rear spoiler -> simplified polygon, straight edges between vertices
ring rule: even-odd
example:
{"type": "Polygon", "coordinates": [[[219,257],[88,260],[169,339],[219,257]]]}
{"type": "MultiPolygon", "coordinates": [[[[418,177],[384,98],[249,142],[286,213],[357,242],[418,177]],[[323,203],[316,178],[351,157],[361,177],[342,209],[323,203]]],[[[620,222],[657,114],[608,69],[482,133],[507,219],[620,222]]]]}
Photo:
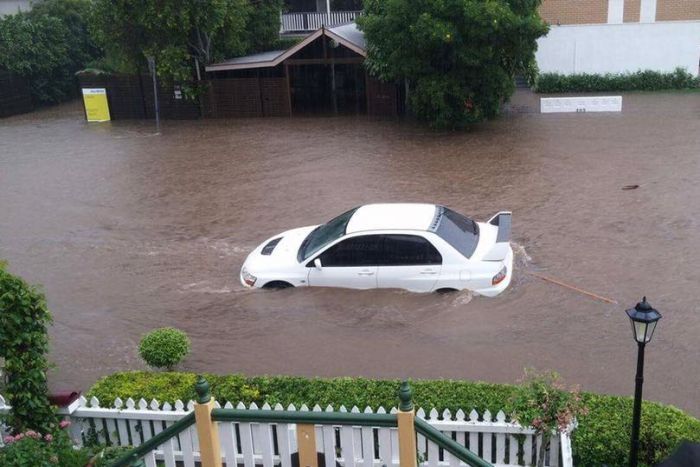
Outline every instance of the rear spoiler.
{"type": "Polygon", "coordinates": [[[509,243],[511,236],[511,223],[512,213],[509,211],[501,211],[488,220],[488,224],[498,227],[498,230],[495,244],[486,254],[483,259],[486,261],[500,261],[506,258],[509,248],[509,243]]]}

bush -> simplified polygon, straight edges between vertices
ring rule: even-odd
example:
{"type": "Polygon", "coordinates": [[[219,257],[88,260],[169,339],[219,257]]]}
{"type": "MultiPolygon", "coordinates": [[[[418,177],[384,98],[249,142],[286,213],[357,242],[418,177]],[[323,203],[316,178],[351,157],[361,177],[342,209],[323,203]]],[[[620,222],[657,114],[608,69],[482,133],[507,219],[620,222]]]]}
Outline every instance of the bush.
{"type": "Polygon", "coordinates": [[[588,414],[587,409],[582,405],[580,395],[577,389],[569,390],[561,383],[560,376],[555,372],[549,372],[538,374],[526,368],[525,376],[522,384],[518,386],[508,408],[512,418],[522,426],[531,426],[542,440],[537,457],[537,467],[544,467],[545,454],[550,442],[553,433],[561,433],[569,431],[574,420],[588,414]]]}
{"type": "Polygon", "coordinates": [[[50,432],[50,427],[56,423],[53,410],[49,403],[46,373],[48,366],[46,355],[48,348],[47,328],[52,321],[43,293],[20,278],[8,272],[4,264],[0,262],[0,357],[5,358],[4,371],[6,380],[4,395],[12,409],[8,417],[8,424],[17,432],[28,430],[50,432]]]}
{"type": "MultiPolygon", "coordinates": [[[[338,378],[326,379],[279,376],[246,377],[239,375],[209,375],[205,375],[211,386],[212,393],[219,402],[270,404],[321,405],[371,407],[375,409],[380,406],[387,408],[397,405],[396,391],[400,382],[393,380],[381,380],[358,378],[338,378]]],[[[579,425],[573,436],[574,458],[578,466],[626,465],[629,447],[632,409],[632,398],[582,393],[582,402],[590,412],[578,419],[579,425]]],[[[505,408],[515,393],[516,386],[477,382],[443,380],[423,381],[412,381],[415,405],[419,407],[468,411],[474,408],[480,413],[487,409],[494,413],[505,408]]],[[[96,383],[87,394],[88,398],[94,396],[103,401],[113,401],[115,397],[164,401],[193,400],[196,396],[194,391],[195,375],[190,373],[123,372],[107,376],[96,383]]],[[[675,408],[652,402],[644,402],[640,441],[641,441],[640,465],[651,465],[668,455],[684,439],[700,442],[700,421],[675,408]]]]}
{"type": "Polygon", "coordinates": [[[174,366],[178,364],[186,357],[190,350],[190,341],[185,333],[174,328],[166,327],[152,331],[144,336],[140,342],[139,353],[146,363],[152,367],[171,370],[174,366]]]}
{"type": "Polygon", "coordinates": [[[125,455],[133,449],[132,447],[118,446],[110,446],[103,449],[93,458],[95,467],[109,467],[116,461],[125,455]]]}
{"type": "Polygon", "coordinates": [[[0,449],[0,464],[4,467],[25,467],[48,466],[54,465],[64,467],[84,467],[90,459],[90,452],[85,449],[75,450],[65,430],[59,429],[52,433],[44,434],[31,430],[19,434],[15,436],[7,436],[4,440],[6,446],[0,449]]]}
{"type": "Polygon", "coordinates": [[[696,78],[682,68],[677,68],[673,73],[664,73],[647,70],[626,74],[579,74],[565,75],[553,73],[542,73],[535,80],[534,91],[541,93],[580,92],[629,91],[651,91],[669,89],[688,89],[700,87],[700,78],[696,78]]]}

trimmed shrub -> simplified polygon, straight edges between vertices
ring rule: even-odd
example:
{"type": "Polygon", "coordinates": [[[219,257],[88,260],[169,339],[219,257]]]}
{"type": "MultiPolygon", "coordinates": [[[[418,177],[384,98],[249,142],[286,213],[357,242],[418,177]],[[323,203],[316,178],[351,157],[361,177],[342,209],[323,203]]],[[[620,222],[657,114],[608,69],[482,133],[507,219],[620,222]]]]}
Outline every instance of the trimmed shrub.
{"type": "Polygon", "coordinates": [[[178,364],[186,357],[190,350],[190,340],[184,332],[174,328],[167,327],[152,331],[145,335],[142,339],[139,346],[139,354],[149,366],[156,368],[171,370],[174,366],[178,364]]]}
{"type": "MultiPolygon", "coordinates": [[[[277,376],[245,377],[241,375],[221,375],[206,374],[213,396],[220,402],[270,404],[321,405],[371,407],[375,409],[380,406],[387,408],[397,405],[396,392],[400,381],[357,378],[334,378],[330,379],[277,376]]],[[[589,409],[589,414],[578,418],[579,425],[573,436],[574,457],[577,466],[626,465],[631,431],[632,398],[582,393],[582,403],[589,409]]],[[[516,390],[516,386],[478,382],[443,380],[418,380],[412,382],[415,404],[419,407],[468,411],[474,408],[480,413],[487,409],[494,413],[507,407],[516,390]]],[[[194,385],[196,377],[191,373],[122,372],[101,379],[88,391],[87,398],[94,396],[103,401],[113,401],[116,397],[174,402],[178,399],[185,401],[195,399],[194,385]]],[[[644,401],[641,434],[640,465],[652,465],[669,454],[683,440],[700,441],[700,421],[673,407],[644,401]]]]}
{"type": "Polygon", "coordinates": [[[623,91],[652,91],[670,89],[685,89],[700,88],[700,80],[681,68],[677,68],[674,72],[664,73],[648,70],[625,74],[579,74],[565,75],[554,73],[542,73],[536,79],[533,88],[538,93],[588,92],[623,91]]]}

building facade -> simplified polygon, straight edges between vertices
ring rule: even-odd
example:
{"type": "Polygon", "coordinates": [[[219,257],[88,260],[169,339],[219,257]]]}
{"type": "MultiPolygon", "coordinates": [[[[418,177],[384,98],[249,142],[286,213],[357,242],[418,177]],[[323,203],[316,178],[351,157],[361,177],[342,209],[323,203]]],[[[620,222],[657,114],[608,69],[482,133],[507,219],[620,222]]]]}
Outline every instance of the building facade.
{"type": "Polygon", "coordinates": [[[551,26],[549,34],[538,41],[537,61],[540,71],[566,74],[583,73],[625,73],[647,70],[669,72],[681,68],[698,77],[700,65],[700,0],[544,0],[540,10],[541,15],[551,26]]]}
{"type": "Polygon", "coordinates": [[[543,19],[553,25],[645,23],[650,23],[668,21],[700,21],[700,0],[544,0],[540,9],[540,13],[543,19]]]}

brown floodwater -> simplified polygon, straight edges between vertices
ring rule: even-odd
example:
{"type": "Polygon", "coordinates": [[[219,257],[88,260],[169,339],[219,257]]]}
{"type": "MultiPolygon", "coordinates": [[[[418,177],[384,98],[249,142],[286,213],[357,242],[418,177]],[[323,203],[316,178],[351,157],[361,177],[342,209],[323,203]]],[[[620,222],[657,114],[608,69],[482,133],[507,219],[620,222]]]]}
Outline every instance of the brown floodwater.
{"type": "Polygon", "coordinates": [[[8,259],[12,271],[43,286],[56,321],[51,331],[52,388],[88,388],[96,378],[119,370],[144,368],[135,351],[141,334],[159,326],[177,326],[192,336],[192,354],[182,366],[185,370],[261,374],[434,378],[459,378],[514,383],[527,366],[560,371],[567,381],[588,390],[629,395],[633,392],[636,349],[624,310],[646,295],[664,316],[646,353],[645,396],[700,414],[700,201],[700,93],[626,94],[623,113],[538,115],[535,97],[521,91],[504,117],[464,132],[435,132],[412,123],[357,117],[180,121],[163,122],[162,134],[155,136],[152,122],[122,121],[100,124],[85,124],[79,103],[0,120],[0,258],[8,259]],[[389,290],[294,289],[275,292],[243,290],[236,275],[247,253],[262,240],[287,228],[318,223],[359,204],[384,201],[419,201],[441,203],[482,220],[500,210],[512,210],[517,263],[513,285],[498,298],[471,297],[468,293],[423,295],[389,290]],[[534,271],[617,301],[611,305],[535,277],[527,272],[534,271]]]}

